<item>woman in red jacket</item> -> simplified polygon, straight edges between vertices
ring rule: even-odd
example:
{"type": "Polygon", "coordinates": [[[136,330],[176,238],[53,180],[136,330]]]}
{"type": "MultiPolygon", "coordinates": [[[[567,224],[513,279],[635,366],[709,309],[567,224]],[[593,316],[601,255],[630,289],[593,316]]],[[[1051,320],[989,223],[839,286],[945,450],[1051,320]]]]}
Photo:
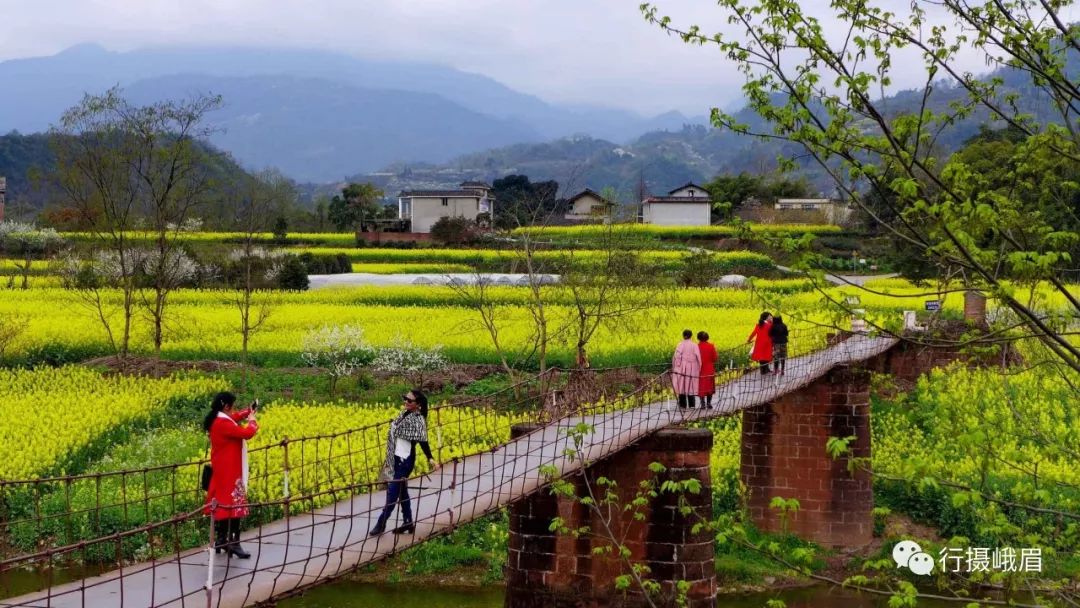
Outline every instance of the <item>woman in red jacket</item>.
{"type": "Polygon", "coordinates": [[[258,427],[253,408],[234,412],[236,397],[232,393],[222,392],[215,396],[209,413],[204,420],[204,428],[209,434],[212,473],[206,499],[205,513],[211,514],[211,503],[216,500],[216,505],[212,512],[216,536],[215,549],[219,553],[223,550],[229,555],[245,559],[251,556],[239,544],[241,521],[248,513],[246,492],[248,480],[248,469],[246,441],[256,434],[258,427]],[[246,420],[246,425],[240,424],[246,420]]]}
{"type": "Polygon", "coordinates": [[[712,409],[712,398],[715,392],[715,365],[718,355],[715,346],[709,342],[709,336],[707,332],[699,331],[697,335],[701,361],[699,385],[699,394],[703,407],[712,409]]]}
{"type": "Polygon", "coordinates": [[[765,375],[770,373],[769,364],[772,360],[773,356],[773,347],[769,332],[772,326],[772,316],[768,311],[762,312],[758,322],[748,338],[747,343],[753,342],[754,346],[751,352],[750,359],[760,364],[761,374],[765,375]]]}

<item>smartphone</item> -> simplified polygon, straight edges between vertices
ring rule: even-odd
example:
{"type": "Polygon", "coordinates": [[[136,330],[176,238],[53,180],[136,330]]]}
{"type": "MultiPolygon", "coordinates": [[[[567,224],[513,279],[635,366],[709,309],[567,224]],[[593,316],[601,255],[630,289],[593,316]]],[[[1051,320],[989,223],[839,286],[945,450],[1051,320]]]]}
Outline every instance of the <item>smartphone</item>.
{"type": "Polygon", "coordinates": [[[251,410],[254,411],[258,408],[259,404],[259,402],[257,398],[255,398],[255,399],[251,405],[251,410]]]}

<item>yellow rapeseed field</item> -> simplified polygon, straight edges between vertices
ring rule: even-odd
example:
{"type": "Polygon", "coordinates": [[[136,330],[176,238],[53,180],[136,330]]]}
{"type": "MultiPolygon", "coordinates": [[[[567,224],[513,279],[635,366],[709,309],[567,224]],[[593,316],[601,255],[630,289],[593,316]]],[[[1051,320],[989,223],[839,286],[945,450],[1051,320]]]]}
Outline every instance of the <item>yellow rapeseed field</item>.
{"type": "Polygon", "coordinates": [[[118,376],[105,377],[92,369],[67,367],[62,369],[0,370],[0,471],[1,479],[19,479],[59,472],[78,452],[119,427],[147,420],[179,402],[208,402],[213,392],[226,389],[223,380],[169,378],[161,380],[118,376]]]}

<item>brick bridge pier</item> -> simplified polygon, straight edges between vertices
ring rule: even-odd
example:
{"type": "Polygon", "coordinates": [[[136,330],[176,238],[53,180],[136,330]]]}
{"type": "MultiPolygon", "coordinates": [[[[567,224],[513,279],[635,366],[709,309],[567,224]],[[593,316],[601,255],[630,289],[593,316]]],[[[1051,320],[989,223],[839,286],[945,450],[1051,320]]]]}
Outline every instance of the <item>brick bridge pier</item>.
{"type": "MultiPolygon", "coordinates": [[[[743,410],[740,471],[750,518],[759,529],[776,532],[787,531],[827,547],[858,547],[872,541],[873,479],[866,470],[848,471],[848,457],[832,459],[825,448],[829,437],[854,437],[848,445],[851,458],[871,458],[870,385],[872,373],[883,373],[909,383],[930,370],[958,361],[973,365],[997,363],[989,360],[974,360],[953,349],[923,347],[903,342],[882,354],[855,365],[840,365],[816,380],[773,401],[743,410]],[[774,497],[799,500],[799,509],[786,513],[769,506],[774,497]]],[[[615,577],[625,572],[620,562],[592,553],[602,542],[556,534],[549,529],[553,518],[559,516],[570,529],[586,526],[599,530],[600,521],[576,500],[559,498],[544,490],[511,505],[506,607],[512,608],[641,605],[640,599],[615,592],[615,577]]],[[[676,580],[690,583],[689,606],[713,606],[716,594],[713,542],[708,534],[693,534],[694,519],[679,515],[670,496],[661,496],[650,503],[644,521],[615,520],[616,525],[629,527],[627,543],[633,562],[649,565],[651,578],[669,590],[676,580]]],[[[657,433],[585,470],[589,480],[604,476],[617,481],[623,503],[649,475],[647,464],[655,461],[666,465],[668,479],[698,478],[703,484],[702,495],[688,496],[702,513],[711,513],[709,455],[712,445],[712,433],[702,429],[668,429],[657,433]]],[[[571,479],[583,497],[585,485],[580,475],[571,479]]],[[[521,424],[511,433],[518,437],[534,428],[521,424]]]]}
{"type": "MultiPolygon", "coordinates": [[[[585,607],[641,604],[641,599],[615,590],[615,578],[627,571],[617,559],[594,554],[592,549],[610,545],[597,537],[582,536],[578,539],[550,531],[552,519],[559,516],[570,530],[588,525],[594,531],[602,530],[602,520],[576,500],[556,496],[542,490],[510,506],[509,551],[507,570],[506,606],[514,608],[585,607]]],[[[648,578],[660,582],[669,595],[674,581],[690,582],[689,603],[691,607],[714,606],[716,594],[714,548],[710,533],[692,531],[697,518],[679,514],[675,495],[661,494],[647,505],[644,521],[636,521],[626,513],[615,513],[611,528],[627,531],[623,544],[630,550],[632,560],[650,567],[648,578]]],[[[631,447],[589,467],[584,474],[592,484],[594,494],[605,490],[594,483],[600,476],[616,481],[621,505],[633,498],[641,481],[650,477],[648,465],[656,461],[668,467],[661,480],[698,479],[702,485],[701,493],[684,495],[690,505],[707,517],[711,510],[711,481],[709,459],[714,437],[707,429],[670,429],[659,431],[631,447]]],[[[579,496],[587,496],[584,478],[579,474],[567,480],[575,484],[579,496]]],[[[511,435],[517,437],[537,428],[531,425],[517,425],[511,435]]]]}
{"type": "Polygon", "coordinates": [[[993,357],[973,358],[954,348],[926,347],[907,342],[902,342],[882,354],[853,366],[839,366],[814,382],[773,401],[743,411],[740,474],[747,493],[746,502],[751,520],[761,529],[773,532],[787,531],[826,547],[856,547],[871,543],[873,498],[871,475],[863,468],[849,472],[849,458],[871,458],[870,380],[873,373],[888,374],[895,380],[911,383],[929,371],[957,362],[973,365],[994,365],[993,357]],[[848,456],[834,460],[825,450],[829,437],[856,437],[849,444],[848,456]],[[773,497],[799,500],[799,510],[787,513],[770,507],[773,497]]]}

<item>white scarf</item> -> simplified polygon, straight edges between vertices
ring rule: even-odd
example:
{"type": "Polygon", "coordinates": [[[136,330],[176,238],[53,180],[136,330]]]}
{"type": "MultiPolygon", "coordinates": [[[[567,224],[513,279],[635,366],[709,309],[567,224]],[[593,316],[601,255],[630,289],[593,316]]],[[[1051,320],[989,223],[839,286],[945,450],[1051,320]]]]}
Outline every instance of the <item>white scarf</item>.
{"type": "MultiPolygon", "coordinates": [[[[246,492],[248,486],[249,476],[248,453],[246,440],[242,439],[241,441],[242,469],[242,481],[245,492],[246,492]]],[[[235,425],[239,426],[239,424],[227,414],[223,412],[218,412],[217,417],[226,419],[227,420],[235,425]]]]}

